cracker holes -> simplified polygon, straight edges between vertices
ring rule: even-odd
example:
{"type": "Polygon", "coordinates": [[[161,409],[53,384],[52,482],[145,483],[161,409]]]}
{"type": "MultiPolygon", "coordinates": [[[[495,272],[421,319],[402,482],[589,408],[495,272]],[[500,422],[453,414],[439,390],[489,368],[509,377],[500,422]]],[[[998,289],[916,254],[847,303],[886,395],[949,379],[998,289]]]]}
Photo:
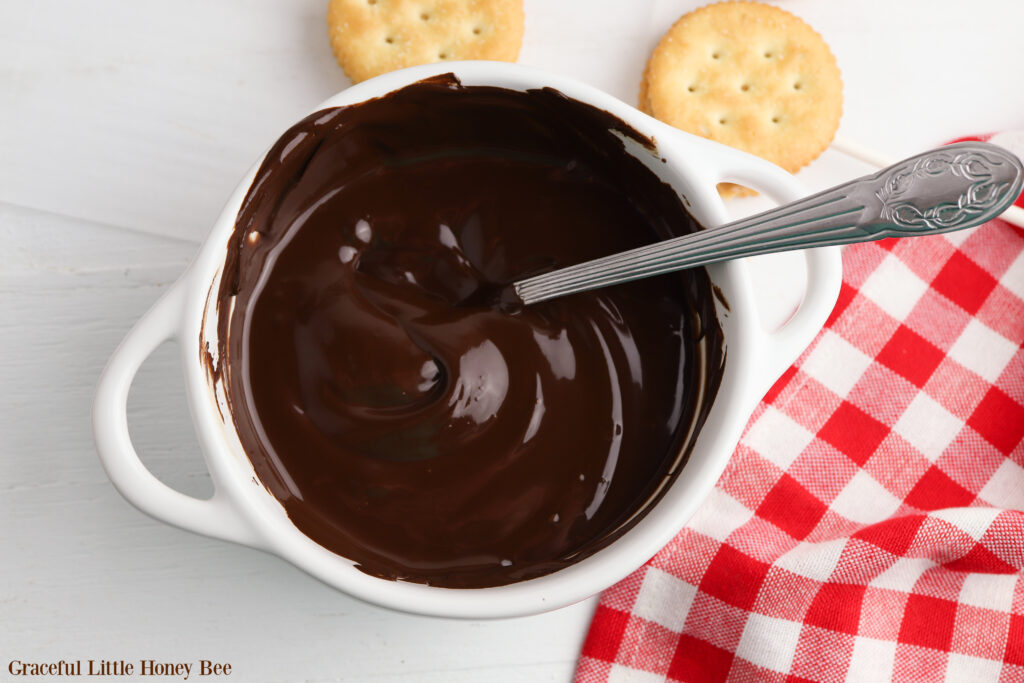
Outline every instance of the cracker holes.
{"type": "Polygon", "coordinates": [[[420,14],[420,19],[423,21],[429,21],[431,14],[425,11],[420,14]]]}
{"type": "Polygon", "coordinates": [[[711,53],[711,57],[713,60],[717,60],[721,58],[721,54],[718,50],[715,51],[711,53]]]}
{"type": "Polygon", "coordinates": [[[763,55],[765,59],[770,59],[774,56],[773,55],[772,51],[768,50],[766,50],[763,55]]]}
{"type": "Polygon", "coordinates": [[[724,116],[719,118],[718,123],[720,125],[727,125],[728,121],[726,117],[725,118],[724,116]]]}
{"type": "Polygon", "coordinates": [[[793,89],[796,91],[802,90],[803,86],[802,82],[798,81],[797,81],[793,83],[793,89]]]}
{"type": "Polygon", "coordinates": [[[692,84],[687,87],[687,91],[691,93],[693,93],[697,91],[697,86],[694,84],[692,84]]]}
{"type": "Polygon", "coordinates": [[[477,26],[472,29],[472,33],[477,36],[481,35],[483,31],[481,27],[477,26]]]}
{"type": "Polygon", "coordinates": [[[771,122],[774,124],[779,124],[781,120],[781,116],[776,115],[771,118],[771,122]]]}
{"type": "Polygon", "coordinates": [[[391,36],[386,36],[384,40],[386,44],[393,44],[395,39],[391,36]]]}
{"type": "Polygon", "coordinates": [[[448,59],[449,56],[447,52],[441,51],[438,55],[439,59],[444,60],[448,59]]]}
{"type": "Polygon", "coordinates": [[[750,85],[745,83],[740,86],[740,90],[743,92],[748,92],[750,89],[750,85]]]}
{"type": "Polygon", "coordinates": [[[377,4],[377,0],[367,0],[367,5],[372,6],[377,4]]]}

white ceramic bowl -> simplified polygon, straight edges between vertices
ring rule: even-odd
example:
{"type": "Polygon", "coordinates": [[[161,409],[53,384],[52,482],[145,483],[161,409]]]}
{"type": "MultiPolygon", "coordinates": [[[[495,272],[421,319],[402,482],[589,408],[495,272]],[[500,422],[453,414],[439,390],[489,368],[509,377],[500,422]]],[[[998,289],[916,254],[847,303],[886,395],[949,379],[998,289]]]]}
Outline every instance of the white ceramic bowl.
{"type": "MultiPolygon", "coordinates": [[[[527,615],[569,605],[609,587],[642,565],[678,533],[713,488],[759,399],[811,341],[835,305],[842,277],[838,247],[807,251],[808,286],[798,311],[780,331],[765,333],[755,310],[746,265],[742,260],[716,265],[707,270],[731,306],[719,314],[728,356],[722,384],[689,461],[663,497],[637,525],[601,551],[553,574],[501,587],[474,589],[449,589],[371,577],[308,538],[291,523],[283,509],[257,479],[235,433],[220,385],[212,382],[203,363],[203,340],[216,340],[216,293],[229,239],[240,204],[261,162],[257,162],[237,187],[192,264],[184,274],[138,322],[114,353],[99,383],[93,410],[94,435],[101,460],[112,482],[126,499],[149,515],[182,528],[275,553],[328,584],[361,599],[398,610],[438,616],[488,618],[527,615]],[[140,461],[129,438],[126,411],[127,392],[140,365],[151,352],[169,338],[179,342],[191,414],[216,491],[208,501],[178,493],[155,478],[140,461]]],[[[669,127],[601,91],[573,79],[503,62],[457,62],[410,68],[362,82],[329,99],[316,109],[357,103],[440,73],[453,72],[465,85],[493,85],[517,90],[550,87],[611,113],[655,140],[664,165],[638,146],[635,153],[684,197],[696,218],[707,227],[726,222],[726,210],[715,189],[717,182],[734,181],[754,188],[783,203],[807,194],[791,175],[768,162],[669,127]]]]}

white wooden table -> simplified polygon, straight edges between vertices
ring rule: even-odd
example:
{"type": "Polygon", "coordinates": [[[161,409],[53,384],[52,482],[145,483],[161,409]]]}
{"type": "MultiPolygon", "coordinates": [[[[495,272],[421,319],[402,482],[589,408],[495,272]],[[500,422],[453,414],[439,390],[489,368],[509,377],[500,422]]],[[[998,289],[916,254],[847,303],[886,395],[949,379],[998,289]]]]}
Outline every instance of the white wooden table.
{"type": "MultiPolygon", "coordinates": [[[[235,681],[568,681],[595,601],[534,618],[491,622],[461,622],[398,615],[349,599],[269,555],[181,532],[143,516],[124,502],[109,484],[93,451],[89,423],[90,394],[105,360],[132,323],[181,272],[239,177],[286,126],[348,82],[333,61],[326,38],[323,0],[132,0],[3,0],[0,4],[0,388],[0,653],[5,677],[9,660],[105,659],[231,662],[235,681]]],[[[896,155],[906,155],[960,134],[1024,127],[1024,40],[1024,4],[1011,0],[858,0],[783,0],[776,3],[805,18],[829,40],[844,72],[846,103],[841,134],[896,155]]],[[[527,0],[527,30],[520,62],[576,76],[633,103],[646,54],[676,17],[701,3],[689,0],[527,0]]],[[[138,449],[157,476],[189,494],[211,491],[183,400],[183,382],[172,348],[163,348],[144,366],[131,397],[130,416],[138,449]]],[[[764,310],[770,321],[782,321],[800,294],[784,258],[759,262],[764,310]]],[[[810,187],[823,187],[867,170],[830,151],[800,175],[810,187]]],[[[761,208],[763,199],[734,204],[737,213],[761,208]]]]}

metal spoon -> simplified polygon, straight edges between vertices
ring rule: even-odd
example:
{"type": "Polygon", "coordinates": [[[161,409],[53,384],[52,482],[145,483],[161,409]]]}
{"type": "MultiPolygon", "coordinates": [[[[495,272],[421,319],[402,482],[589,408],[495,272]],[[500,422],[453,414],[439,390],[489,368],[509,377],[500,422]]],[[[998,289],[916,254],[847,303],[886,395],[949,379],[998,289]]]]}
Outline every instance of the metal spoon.
{"type": "Polygon", "coordinates": [[[524,306],[553,298],[692,267],[754,255],[899,237],[936,234],[977,226],[1000,215],[1020,195],[1024,178],[1021,160],[1000,146],[978,142],[965,142],[938,148],[909,158],[872,175],[865,176],[811,196],[732,223],[549,272],[513,283],[512,287],[524,306]]]}

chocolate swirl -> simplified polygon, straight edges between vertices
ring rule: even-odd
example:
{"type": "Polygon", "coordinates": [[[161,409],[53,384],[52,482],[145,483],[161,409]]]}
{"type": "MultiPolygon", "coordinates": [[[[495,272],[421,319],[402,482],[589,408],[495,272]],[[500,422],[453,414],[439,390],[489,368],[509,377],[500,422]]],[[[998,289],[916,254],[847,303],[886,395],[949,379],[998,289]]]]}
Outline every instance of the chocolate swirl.
{"type": "Polygon", "coordinates": [[[231,239],[218,299],[223,368],[235,430],[260,479],[303,533],[373,575],[450,587],[496,586],[550,573],[602,548],[635,523],[685,459],[717,389],[724,358],[709,279],[701,269],[568,297],[509,313],[479,295],[522,277],[699,229],[673,190],[624,149],[623,137],[653,149],[653,144],[615,117],[549,89],[520,92],[492,87],[466,87],[445,75],[357,105],[320,111],[291,128],[269,151],[244,201],[231,239]]]}

